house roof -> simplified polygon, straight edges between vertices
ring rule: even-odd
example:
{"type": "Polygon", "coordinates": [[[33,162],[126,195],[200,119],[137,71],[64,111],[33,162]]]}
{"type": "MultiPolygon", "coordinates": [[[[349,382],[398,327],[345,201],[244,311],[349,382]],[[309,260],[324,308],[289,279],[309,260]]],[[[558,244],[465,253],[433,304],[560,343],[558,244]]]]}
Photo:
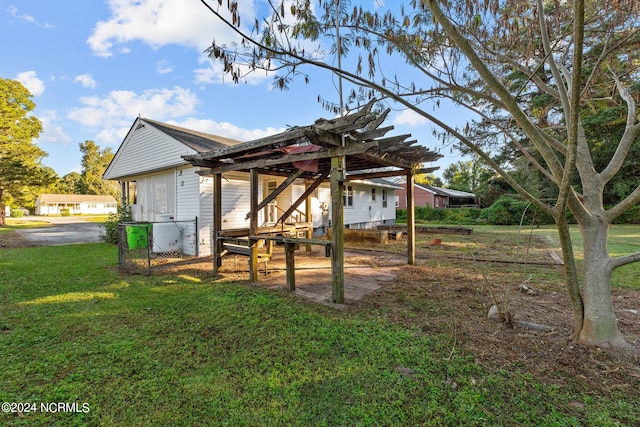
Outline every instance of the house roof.
{"type": "Polygon", "coordinates": [[[402,189],[403,187],[389,180],[382,178],[369,178],[371,179],[367,179],[367,182],[375,185],[397,189],[402,189]]]}
{"type": "Polygon", "coordinates": [[[112,196],[108,195],[88,195],[66,194],[42,194],[37,197],[40,202],[51,203],[72,203],[91,202],[112,203],[116,203],[116,199],[112,196]]]}
{"type": "Polygon", "coordinates": [[[429,185],[420,184],[416,184],[416,187],[420,187],[428,191],[432,191],[433,193],[444,196],[456,198],[475,198],[475,194],[467,192],[456,190],[437,187],[429,185]]]}
{"type": "Polygon", "coordinates": [[[170,124],[160,122],[145,118],[140,119],[151,125],[180,142],[200,153],[218,149],[242,143],[240,141],[232,139],[184,128],[170,124]]]}
{"type": "Polygon", "coordinates": [[[104,173],[103,179],[120,180],[143,174],[189,164],[180,157],[185,154],[207,152],[218,149],[226,148],[241,143],[236,140],[193,130],[174,125],[145,118],[137,117],[133,123],[130,129],[104,173]]]}

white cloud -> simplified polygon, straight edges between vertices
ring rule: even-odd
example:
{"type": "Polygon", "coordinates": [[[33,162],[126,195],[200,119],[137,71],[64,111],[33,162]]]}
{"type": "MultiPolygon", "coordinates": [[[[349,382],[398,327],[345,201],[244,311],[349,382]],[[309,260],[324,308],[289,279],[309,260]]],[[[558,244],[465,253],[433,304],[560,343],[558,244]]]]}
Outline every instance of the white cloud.
{"type": "MultiPolygon", "coordinates": [[[[209,66],[205,68],[198,68],[194,70],[195,77],[193,83],[200,84],[229,83],[233,83],[231,75],[224,73],[222,64],[216,61],[206,59],[199,62],[207,63],[209,66]]],[[[240,83],[256,84],[272,77],[271,74],[261,70],[253,71],[246,65],[240,65],[240,83]]]]}
{"type": "Polygon", "coordinates": [[[57,144],[67,145],[72,142],[71,138],[63,131],[62,127],[56,124],[57,120],[56,112],[51,110],[45,110],[38,113],[38,117],[43,126],[43,131],[37,140],[39,142],[57,144]]]}
{"type": "Polygon", "coordinates": [[[121,127],[105,129],[99,132],[96,136],[96,141],[100,141],[100,143],[108,145],[117,146],[123,141],[127,134],[130,129],[130,124],[133,122],[133,118],[131,118],[129,125],[121,127]]]}
{"type": "Polygon", "coordinates": [[[425,117],[421,116],[413,111],[406,109],[401,112],[395,117],[394,124],[399,124],[397,125],[403,124],[411,126],[418,126],[426,124],[428,121],[425,117]]]}
{"type": "Polygon", "coordinates": [[[161,60],[156,63],[156,71],[160,74],[167,74],[173,72],[174,68],[167,60],[161,60]]]}
{"type": "MultiPolygon", "coordinates": [[[[107,57],[112,56],[114,47],[126,44],[133,41],[140,41],[155,48],[170,44],[176,44],[196,48],[200,53],[208,46],[213,38],[217,40],[230,40],[234,35],[212,14],[199,1],[169,0],[107,0],[107,4],[111,12],[109,19],[97,22],[87,42],[96,55],[107,57]]],[[[243,3],[243,10],[253,10],[253,8],[246,9],[247,5],[243,3]]]]}
{"type": "Polygon", "coordinates": [[[43,81],[38,78],[35,71],[27,71],[19,73],[16,77],[16,79],[20,82],[30,91],[33,96],[40,96],[45,90],[45,86],[43,81]]]}
{"type": "Polygon", "coordinates": [[[98,127],[106,129],[129,126],[137,115],[162,120],[172,117],[186,116],[195,112],[195,108],[199,101],[196,95],[189,90],[179,87],[175,87],[171,89],[156,89],[148,90],[140,94],[130,91],[119,90],[113,91],[104,97],[93,96],[79,98],[83,107],[77,108],[71,111],[67,117],[89,127],[98,127]]]}
{"type": "Polygon", "coordinates": [[[83,87],[88,88],[94,88],[96,87],[96,83],[91,74],[89,73],[85,73],[87,74],[78,75],[74,80],[75,83],[80,83],[83,87]]]}
{"type": "Polygon", "coordinates": [[[168,122],[174,125],[214,135],[223,136],[227,138],[235,139],[241,141],[249,141],[283,132],[287,129],[278,129],[270,127],[266,129],[256,129],[252,130],[244,129],[227,122],[218,122],[206,119],[201,119],[189,118],[179,122],[173,121],[168,122]]]}
{"type": "Polygon", "coordinates": [[[27,22],[35,22],[35,19],[31,16],[27,14],[19,14],[18,9],[18,8],[14,6],[10,6],[7,10],[11,16],[15,18],[20,19],[27,22]]]}
{"type": "Polygon", "coordinates": [[[36,21],[34,17],[28,14],[24,13],[20,14],[18,8],[14,6],[10,6],[7,10],[10,15],[17,19],[19,19],[29,23],[33,23],[37,26],[43,28],[53,28],[53,25],[46,23],[43,24],[36,21]]]}

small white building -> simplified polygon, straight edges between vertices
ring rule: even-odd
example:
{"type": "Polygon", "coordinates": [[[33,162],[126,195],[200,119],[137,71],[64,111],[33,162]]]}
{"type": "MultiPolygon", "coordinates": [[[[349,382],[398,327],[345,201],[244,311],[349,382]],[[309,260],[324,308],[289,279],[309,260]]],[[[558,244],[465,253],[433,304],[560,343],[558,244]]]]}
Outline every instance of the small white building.
{"type": "Polygon", "coordinates": [[[88,214],[99,215],[113,213],[117,213],[117,201],[113,196],[105,195],[87,195],[65,194],[41,194],[36,199],[35,215],[61,215],[66,209],[72,215],[88,214]]]}
{"type": "MultiPolygon", "coordinates": [[[[191,221],[197,218],[198,254],[205,257],[211,254],[211,238],[213,223],[213,179],[196,173],[203,168],[190,165],[182,156],[203,153],[235,145],[241,142],[218,136],[211,135],[143,118],[137,118],[125,138],[105,172],[102,178],[120,181],[124,200],[131,205],[133,220],[138,221],[158,222],[169,221],[191,221]]],[[[383,179],[351,181],[345,184],[344,207],[344,223],[346,228],[366,228],[395,223],[395,190],[402,188],[383,179]]],[[[240,172],[223,173],[222,229],[249,228],[250,190],[248,173],[240,172]]],[[[305,180],[297,180],[258,213],[260,226],[274,224],[278,219],[305,191],[305,180]]],[[[324,234],[330,225],[330,192],[328,183],[319,186],[311,196],[312,221],[315,234],[324,234]]],[[[259,187],[260,199],[264,199],[287,178],[277,176],[260,176],[259,187]]],[[[307,221],[303,205],[287,221],[307,221]]]]}

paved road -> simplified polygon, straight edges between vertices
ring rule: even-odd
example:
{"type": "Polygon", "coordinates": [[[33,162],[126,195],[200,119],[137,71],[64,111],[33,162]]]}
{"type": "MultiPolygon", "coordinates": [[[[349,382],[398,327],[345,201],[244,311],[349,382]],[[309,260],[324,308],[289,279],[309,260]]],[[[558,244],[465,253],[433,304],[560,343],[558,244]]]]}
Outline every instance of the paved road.
{"type": "Polygon", "coordinates": [[[49,222],[51,225],[44,227],[33,228],[17,230],[18,233],[35,245],[42,246],[51,246],[100,242],[100,231],[99,223],[91,222],[87,222],[86,218],[78,217],[30,217],[24,219],[30,219],[49,222]]]}

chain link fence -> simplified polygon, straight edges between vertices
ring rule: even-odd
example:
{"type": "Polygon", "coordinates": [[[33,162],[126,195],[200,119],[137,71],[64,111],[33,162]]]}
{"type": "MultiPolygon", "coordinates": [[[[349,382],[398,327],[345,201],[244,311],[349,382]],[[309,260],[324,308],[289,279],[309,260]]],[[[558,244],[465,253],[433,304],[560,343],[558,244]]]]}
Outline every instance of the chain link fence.
{"type": "Polygon", "coordinates": [[[180,261],[198,256],[197,219],[189,221],[147,222],[124,223],[118,224],[118,242],[119,268],[121,272],[150,274],[152,267],[180,261]]]}

